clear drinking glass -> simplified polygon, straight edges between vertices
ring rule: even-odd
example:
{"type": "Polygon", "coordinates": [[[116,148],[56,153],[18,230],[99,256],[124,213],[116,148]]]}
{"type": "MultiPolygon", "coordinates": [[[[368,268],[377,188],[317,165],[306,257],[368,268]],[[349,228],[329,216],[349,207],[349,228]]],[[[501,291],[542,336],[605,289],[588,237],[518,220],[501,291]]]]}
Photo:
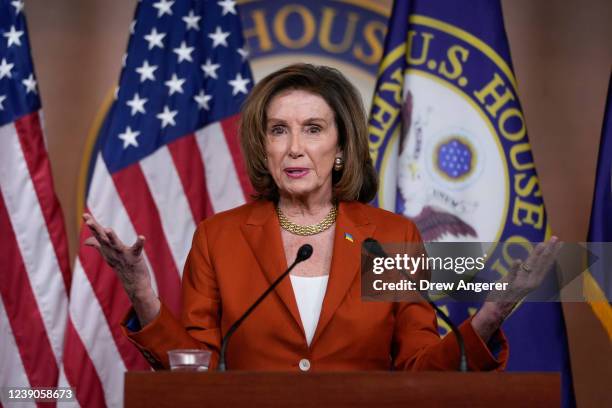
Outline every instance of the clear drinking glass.
{"type": "Polygon", "coordinates": [[[194,349],[178,349],[174,350],[169,350],[168,353],[171,371],[189,371],[196,372],[207,371],[210,362],[211,352],[206,350],[194,349]]]}

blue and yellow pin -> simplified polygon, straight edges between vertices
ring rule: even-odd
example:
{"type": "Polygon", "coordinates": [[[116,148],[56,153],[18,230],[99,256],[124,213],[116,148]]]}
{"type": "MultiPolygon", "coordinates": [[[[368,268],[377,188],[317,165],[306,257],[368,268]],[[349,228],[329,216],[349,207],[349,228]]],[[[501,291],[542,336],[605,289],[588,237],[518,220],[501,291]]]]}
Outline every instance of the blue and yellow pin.
{"type": "Polygon", "coordinates": [[[354,240],[353,236],[349,233],[345,232],[344,234],[344,238],[353,244],[354,240]]]}

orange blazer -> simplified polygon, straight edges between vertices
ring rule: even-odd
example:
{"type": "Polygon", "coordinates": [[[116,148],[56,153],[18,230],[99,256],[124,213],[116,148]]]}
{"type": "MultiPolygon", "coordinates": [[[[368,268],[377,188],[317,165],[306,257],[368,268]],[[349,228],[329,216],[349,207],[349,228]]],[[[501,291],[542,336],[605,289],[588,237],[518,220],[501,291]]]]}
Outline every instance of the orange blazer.
{"type": "MultiPolygon", "coordinates": [[[[404,217],[357,202],[344,202],[339,204],[330,274],[318,324],[310,347],[307,343],[290,280],[285,278],[233,335],[229,344],[226,357],[228,369],[251,370],[452,370],[458,367],[459,353],[454,334],[439,338],[434,310],[425,303],[363,302],[361,298],[360,270],[361,242],[370,236],[381,242],[420,242],[421,238],[414,224],[404,217]],[[352,234],[353,241],[345,239],[345,233],[352,234]]],[[[218,214],[200,223],[194,235],[192,246],[184,269],[182,285],[183,309],[180,321],[175,318],[164,305],[156,319],[137,332],[129,332],[123,323],[125,333],[154,366],[168,366],[167,350],[185,348],[199,348],[212,350],[211,368],[216,367],[222,337],[228,329],[287,267],[289,260],[285,259],[279,223],[272,202],[258,201],[218,214]]],[[[506,363],[509,349],[504,335],[499,330],[491,339],[498,351],[496,359],[467,320],[459,327],[464,337],[469,367],[474,370],[502,369],[506,363]]]]}

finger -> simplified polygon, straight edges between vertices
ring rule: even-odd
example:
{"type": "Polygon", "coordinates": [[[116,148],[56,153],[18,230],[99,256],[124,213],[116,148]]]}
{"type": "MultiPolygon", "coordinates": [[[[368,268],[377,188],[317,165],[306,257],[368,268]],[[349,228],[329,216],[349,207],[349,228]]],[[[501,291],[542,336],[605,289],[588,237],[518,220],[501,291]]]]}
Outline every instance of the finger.
{"type": "Polygon", "coordinates": [[[109,243],[108,238],[104,232],[101,228],[96,228],[96,226],[88,224],[88,227],[93,236],[95,237],[100,244],[104,244],[108,245],[109,243]]]}
{"type": "Polygon", "coordinates": [[[100,247],[100,245],[98,241],[95,237],[91,236],[93,237],[88,237],[83,243],[84,245],[96,248],[97,249],[101,248],[100,247]]]}
{"type": "Polygon", "coordinates": [[[548,244],[547,242],[538,243],[532,252],[528,255],[527,259],[523,263],[522,268],[527,272],[531,272],[537,268],[542,256],[543,256],[548,244]]]}
{"type": "Polygon", "coordinates": [[[558,238],[554,235],[546,244],[544,250],[538,260],[539,262],[538,266],[540,269],[547,270],[552,263],[553,263],[558,251],[560,247],[558,244],[559,242],[558,238]]]}
{"type": "Polygon", "coordinates": [[[544,255],[549,256],[553,253],[555,248],[558,241],[558,237],[554,236],[546,243],[546,246],[543,252],[544,255]]]}
{"type": "Polygon", "coordinates": [[[563,244],[558,238],[553,236],[551,240],[551,247],[550,251],[549,260],[548,259],[549,264],[554,265],[558,259],[563,244]]]}
{"type": "Polygon", "coordinates": [[[537,255],[541,255],[545,250],[548,244],[548,242],[541,242],[539,243],[538,243],[532,252],[533,254],[537,255]]]}
{"type": "Polygon", "coordinates": [[[563,243],[560,241],[556,241],[558,242],[555,242],[551,257],[552,257],[552,264],[555,265],[555,268],[559,266],[556,264],[559,259],[562,247],[563,247],[563,243]]]}
{"type": "Polygon", "coordinates": [[[536,260],[535,269],[532,278],[533,278],[533,282],[537,282],[538,285],[550,271],[553,265],[559,249],[560,249],[559,241],[557,237],[553,236],[550,240],[545,243],[544,250],[536,260]]]}
{"type": "Polygon", "coordinates": [[[134,256],[140,256],[144,247],[145,237],[141,235],[140,234],[137,238],[136,242],[134,244],[130,249],[134,256]]]}
{"type": "Polygon", "coordinates": [[[548,244],[550,247],[550,253],[554,255],[556,255],[559,251],[563,245],[563,244],[560,239],[556,236],[552,236],[548,242],[548,244]]]}
{"type": "Polygon", "coordinates": [[[117,236],[113,229],[109,228],[106,228],[105,231],[111,245],[118,248],[125,247],[123,243],[117,236]]]}
{"type": "Polygon", "coordinates": [[[98,240],[101,243],[109,243],[108,238],[102,227],[95,219],[92,215],[88,214],[84,214],[83,218],[84,218],[86,224],[92,233],[98,240]]]}
{"type": "Polygon", "coordinates": [[[555,245],[554,253],[555,257],[555,259],[561,250],[563,246],[563,242],[561,242],[560,240],[556,242],[555,245]]]}
{"type": "Polygon", "coordinates": [[[518,272],[521,267],[522,263],[520,260],[514,260],[511,266],[508,271],[507,277],[507,281],[511,282],[514,281],[518,272]]]}
{"type": "Polygon", "coordinates": [[[99,227],[99,224],[95,217],[91,214],[87,213],[83,213],[82,217],[84,221],[87,225],[98,225],[99,227]]]}

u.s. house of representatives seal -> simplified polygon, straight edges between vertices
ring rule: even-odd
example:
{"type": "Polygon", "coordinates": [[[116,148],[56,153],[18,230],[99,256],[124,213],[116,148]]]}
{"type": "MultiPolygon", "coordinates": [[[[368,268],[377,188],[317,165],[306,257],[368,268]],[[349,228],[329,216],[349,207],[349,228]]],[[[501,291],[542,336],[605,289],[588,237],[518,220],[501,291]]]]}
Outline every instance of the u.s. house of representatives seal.
{"type": "Polygon", "coordinates": [[[382,178],[378,205],[403,214],[416,222],[425,241],[451,241],[466,240],[488,242],[512,240],[541,241],[546,231],[546,219],[542,197],[527,136],[525,121],[518,100],[515,78],[510,67],[496,51],[477,37],[455,26],[426,16],[411,15],[410,29],[402,52],[388,53],[381,66],[397,70],[388,77],[390,82],[379,87],[373,103],[373,115],[370,123],[372,152],[382,178]],[[392,95],[385,95],[384,89],[390,89],[401,87],[402,101],[400,112],[402,123],[386,140],[377,140],[376,129],[385,129],[384,121],[393,116],[384,112],[392,95]]]}

